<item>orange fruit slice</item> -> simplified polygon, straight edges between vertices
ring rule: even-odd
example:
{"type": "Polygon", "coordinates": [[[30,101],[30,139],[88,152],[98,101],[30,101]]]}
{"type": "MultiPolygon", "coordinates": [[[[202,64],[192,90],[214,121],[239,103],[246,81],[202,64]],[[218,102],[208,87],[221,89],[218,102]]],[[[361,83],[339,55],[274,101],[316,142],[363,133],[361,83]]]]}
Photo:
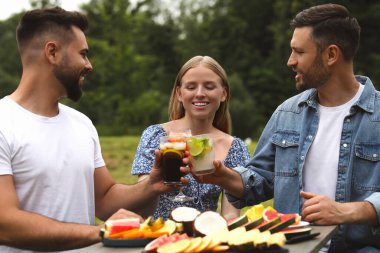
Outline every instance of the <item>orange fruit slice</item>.
{"type": "Polygon", "coordinates": [[[141,238],[143,237],[144,233],[138,229],[131,229],[133,230],[129,230],[122,233],[120,238],[128,239],[132,239],[141,238]]]}
{"type": "Polygon", "coordinates": [[[122,238],[139,238],[143,236],[143,232],[142,232],[137,228],[133,229],[132,229],[124,231],[118,233],[112,234],[108,237],[111,239],[122,238]]]}
{"type": "Polygon", "coordinates": [[[157,238],[161,236],[166,234],[166,235],[170,234],[166,231],[143,231],[143,237],[148,238],[157,238]]]}

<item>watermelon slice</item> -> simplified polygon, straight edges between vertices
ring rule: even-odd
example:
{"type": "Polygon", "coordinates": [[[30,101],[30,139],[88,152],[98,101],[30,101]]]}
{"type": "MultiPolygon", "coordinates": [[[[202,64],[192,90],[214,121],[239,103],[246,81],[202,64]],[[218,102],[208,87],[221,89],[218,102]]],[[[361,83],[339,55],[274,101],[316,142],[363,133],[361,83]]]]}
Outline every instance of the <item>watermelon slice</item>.
{"type": "Polygon", "coordinates": [[[294,218],[294,223],[290,225],[295,225],[299,223],[301,220],[301,216],[297,213],[290,213],[288,214],[282,214],[280,215],[282,223],[284,221],[290,220],[288,219],[294,218]]]}
{"type": "Polygon", "coordinates": [[[255,228],[258,226],[262,223],[263,223],[264,219],[263,221],[263,217],[261,217],[248,223],[244,225],[244,226],[247,231],[255,228]]]}
{"type": "Polygon", "coordinates": [[[105,226],[106,230],[108,233],[108,235],[110,235],[133,229],[139,228],[140,226],[140,222],[138,218],[125,218],[127,219],[110,220],[106,221],[105,226]]]}
{"type": "Polygon", "coordinates": [[[284,214],[276,211],[275,209],[267,207],[263,212],[263,219],[268,222],[280,216],[281,222],[287,221],[292,218],[294,218],[294,223],[290,225],[295,225],[299,223],[301,219],[301,216],[297,213],[292,213],[284,214]]]}
{"type": "Polygon", "coordinates": [[[174,243],[181,240],[189,240],[189,236],[188,238],[187,234],[182,234],[176,233],[170,236],[164,235],[157,238],[146,245],[144,249],[147,252],[156,252],[157,249],[165,244],[174,243]]]}
{"type": "Polygon", "coordinates": [[[157,248],[165,244],[167,241],[168,236],[166,234],[155,239],[146,245],[144,249],[148,252],[155,252],[157,248]]]}
{"type": "Polygon", "coordinates": [[[268,222],[269,221],[270,221],[276,218],[281,216],[281,213],[280,213],[273,209],[269,208],[268,210],[268,208],[263,211],[263,219],[268,222]]]}
{"type": "Polygon", "coordinates": [[[270,233],[273,234],[277,232],[279,232],[284,229],[285,229],[292,224],[294,224],[295,220],[295,217],[290,217],[292,218],[288,218],[288,220],[284,220],[283,222],[281,218],[281,222],[277,224],[270,228],[269,229],[270,233]]]}
{"type": "Polygon", "coordinates": [[[307,227],[309,228],[299,228],[291,229],[289,228],[281,231],[285,236],[287,240],[289,240],[294,237],[296,236],[307,235],[311,233],[311,227],[307,227]]]}
{"type": "Polygon", "coordinates": [[[231,230],[232,230],[238,227],[245,225],[247,222],[248,224],[248,219],[247,214],[246,216],[245,214],[233,220],[228,223],[228,229],[231,230]]]}
{"type": "Polygon", "coordinates": [[[260,225],[257,227],[255,228],[259,229],[260,232],[263,232],[267,230],[275,225],[280,223],[281,221],[280,217],[277,217],[273,219],[268,222],[264,222],[260,225]]]}

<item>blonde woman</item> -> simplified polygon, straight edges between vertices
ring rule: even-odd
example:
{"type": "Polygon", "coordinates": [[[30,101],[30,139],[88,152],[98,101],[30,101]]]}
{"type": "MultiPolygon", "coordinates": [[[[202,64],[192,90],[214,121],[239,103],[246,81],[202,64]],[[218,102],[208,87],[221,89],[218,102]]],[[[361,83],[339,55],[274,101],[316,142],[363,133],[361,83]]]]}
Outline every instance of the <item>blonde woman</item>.
{"type": "MultiPolygon", "coordinates": [[[[154,150],[159,149],[159,138],[171,131],[179,131],[185,129],[190,129],[193,135],[208,133],[212,135],[215,152],[215,160],[221,160],[227,167],[234,167],[244,164],[250,157],[248,148],[241,139],[231,135],[231,120],[228,105],[230,97],[230,87],[225,71],[214,59],[208,56],[195,56],[186,62],[180,70],[176,78],[170,99],[169,110],[170,122],[150,126],[143,132],[132,167],[132,175],[139,175],[139,181],[143,180],[150,173],[154,160],[154,150]]],[[[168,218],[172,209],[178,206],[188,206],[193,207],[201,211],[217,209],[219,196],[223,193],[221,187],[210,184],[198,184],[189,173],[186,177],[190,183],[182,189],[185,195],[194,197],[194,201],[179,203],[169,200],[178,194],[178,190],[158,195],[155,202],[150,204],[145,211],[147,215],[154,214],[154,218],[161,217],[168,218]]],[[[221,209],[222,214],[228,221],[239,216],[240,210],[234,208],[223,195],[221,209]]]]}

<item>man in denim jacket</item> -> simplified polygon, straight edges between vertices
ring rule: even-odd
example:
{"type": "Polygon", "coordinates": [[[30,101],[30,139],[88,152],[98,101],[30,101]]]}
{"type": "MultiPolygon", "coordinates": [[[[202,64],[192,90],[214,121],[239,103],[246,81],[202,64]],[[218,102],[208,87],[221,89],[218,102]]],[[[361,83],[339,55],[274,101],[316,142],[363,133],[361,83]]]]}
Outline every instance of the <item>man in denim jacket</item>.
{"type": "Polygon", "coordinates": [[[380,208],[380,93],[376,91],[370,79],[363,76],[355,76],[353,72],[353,59],[358,47],[361,27],[343,6],[332,4],[314,6],[301,12],[290,22],[295,31],[290,44],[292,51],[287,65],[295,71],[296,88],[304,92],[289,99],[279,106],[267,124],[257,145],[253,158],[246,166],[228,169],[220,161],[215,161],[216,173],[198,178],[198,181],[217,184],[225,188],[230,201],[238,208],[259,203],[274,197],[274,207],[281,213],[301,213],[304,220],[320,225],[340,224],[339,231],[325,249],[331,252],[379,252],[380,244],[379,228],[380,208]]]}

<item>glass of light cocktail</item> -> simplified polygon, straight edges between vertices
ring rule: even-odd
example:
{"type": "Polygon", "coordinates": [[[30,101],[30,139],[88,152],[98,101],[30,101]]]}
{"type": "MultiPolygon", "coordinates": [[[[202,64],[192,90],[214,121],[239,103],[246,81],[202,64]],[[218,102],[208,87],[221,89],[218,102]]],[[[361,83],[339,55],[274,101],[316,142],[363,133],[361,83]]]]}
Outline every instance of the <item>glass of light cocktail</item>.
{"type": "Polygon", "coordinates": [[[215,156],[213,148],[213,144],[212,139],[210,134],[204,134],[192,136],[187,139],[187,146],[189,150],[190,156],[191,154],[190,160],[195,175],[203,175],[213,173],[215,169],[213,163],[215,156]]]}

